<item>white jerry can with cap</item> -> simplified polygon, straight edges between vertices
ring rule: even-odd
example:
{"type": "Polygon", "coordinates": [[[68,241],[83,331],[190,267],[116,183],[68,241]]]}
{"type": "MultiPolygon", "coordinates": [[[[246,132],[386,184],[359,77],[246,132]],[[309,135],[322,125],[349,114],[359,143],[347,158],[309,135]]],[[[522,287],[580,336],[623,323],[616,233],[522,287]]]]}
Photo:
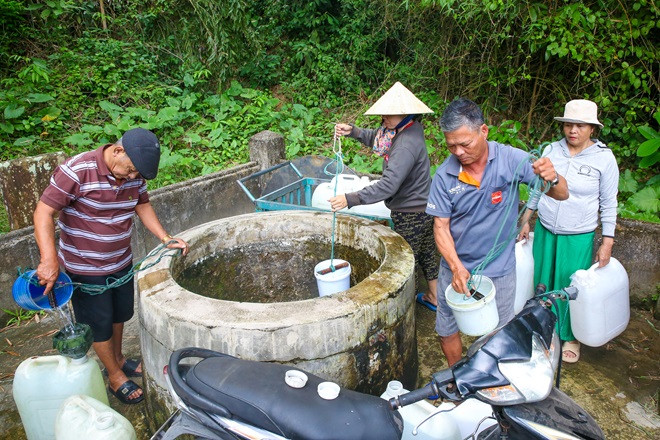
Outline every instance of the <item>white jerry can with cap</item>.
{"type": "Polygon", "coordinates": [[[133,427],[127,419],[107,405],[91,397],[84,395],[74,395],[65,400],[59,410],[55,422],[55,440],[136,440],[137,436],[133,427]]]}
{"type": "Polygon", "coordinates": [[[28,440],[46,440],[55,438],[55,419],[60,406],[68,397],[78,394],[84,394],[108,404],[108,399],[101,371],[96,361],[85,356],[76,360],[59,354],[52,356],[37,356],[26,359],[20,364],[15,373],[13,384],[13,394],[28,440]]]}
{"type": "Polygon", "coordinates": [[[612,257],[606,266],[598,269],[598,263],[593,264],[588,270],[578,270],[571,277],[571,285],[578,289],[577,299],[569,302],[572,331],[576,339],[586,345],[594,347],[602,346],[623,332],[627,327],[630,315],[629,296],[629,280],[625,269],[618,260],[612,257]]]}
{"type": "MultiPolygon", "coordinates": [[[[328,200],[335,195],[335,182],[337,195],[358,191],[369,185],[376,184],[378,180],[371,181],[367,176],[360,177],[355,175],[347,174],[340,174],[333,177],[330,182],[326,182],[319,184],[312,194],[311,206],[316,208],[330,210],[331,206],[328,200]]],[[[355,206],[349,209],[345,208],[338,212],[345,212],[371,216],[389,218],[390,216],[390,211],[385,205],[383,201],[372,204],[355,206]]]]}

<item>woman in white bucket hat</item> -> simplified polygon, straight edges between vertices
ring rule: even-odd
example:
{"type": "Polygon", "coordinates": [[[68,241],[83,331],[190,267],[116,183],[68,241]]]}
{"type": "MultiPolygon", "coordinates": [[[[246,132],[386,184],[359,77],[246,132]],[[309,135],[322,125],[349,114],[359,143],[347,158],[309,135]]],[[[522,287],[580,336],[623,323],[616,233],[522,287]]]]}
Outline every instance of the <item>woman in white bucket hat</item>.
{"type": "Polygon", "coordinates": [[[350,124],[336,124],[335,129],[336,134],[353,138],[372,148],[375,154],[384,158],[383,165],[382,178],[376,183],[356,192],[338,195],[329,199],[333,211],[360,205],[376,203],[382,201],[390,209],[395,231],[405,238],[412,248],[416,261],[423,270],[429,289],[426,293],[418,293],[416,298],[419,303],[434,311],[437,305],[436,292],[439,258],[433,236],[433,217],[425,213],[431,183],[430,164],[426,147],[423,128],[415,116],[434,112],[399,82],[396,82],[364,115],[381,115],[381,126],[375,129],[363,129],[350,124]]]}
{"type": "MultiPolygon", "coordinates": [[[[543,155],[550,158],[558,173],[566,178],[570,194],[568,200],[558,201],[544,195],[529,204],[530,208],[538,210],[538,217],[534,230],[533,256],[534,260],[534,284],[543,283],[550,290],[559,289],[570,285],[570,276],[579,269],[588,269],[594,260],[602,267],[609,263],[614,242],[619,172],[615,157],[607,145],[592,137],[595,130],[603,127],[597,117],[597,104],[588,100],[579,99],[568,102],[565,106],[564,116],[553,118],[562,123],[564,138],[547,146],[543,155]],[[592,254],[595,231],[598,225],[599,212],[602,229],[602,240],[594,259],[592,254]]],[[[558,330],[563,344],[562,356],[563,362],[574,363],[578,361],[580,354],[580,345],[571,331],[569,308],[567,301],[558,301],[556,312],[560,318],[558,330]]],[[[529,232],[528,220],[532,212],[528,210],[523,220],[525,224],[520,238],[527,237],[529,232]]]]}

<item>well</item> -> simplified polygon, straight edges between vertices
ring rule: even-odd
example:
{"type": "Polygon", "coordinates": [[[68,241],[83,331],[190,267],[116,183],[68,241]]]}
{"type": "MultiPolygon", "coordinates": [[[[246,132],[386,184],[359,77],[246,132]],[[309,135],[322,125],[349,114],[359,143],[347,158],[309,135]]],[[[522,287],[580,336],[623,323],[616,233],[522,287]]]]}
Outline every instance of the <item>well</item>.
{"type": "Polygon", "coordinates": [[[152,267],[138,274],[140,331],[147,401],[152,423],[161,424],[171,408],[161,371],[174,350],[188,346],[204,347],[247,359],[291,364],[352,389],[380,395],[389,380],[400,379],[408,387],[414,387],[417,374],[417,356],[414,315],[414,256],[405,240],[385,226],[357,217],[337,215],[335,257],[349,260],[352,265],[352,287],[347,291],[318,298],[313,268],[316,263],[329,257],[333,217],[329,214],[306,211],[276,211],[235,216],[207,223],[180,234],[190,245],[190,253],[185,257],[165,258],[152,267]]]}

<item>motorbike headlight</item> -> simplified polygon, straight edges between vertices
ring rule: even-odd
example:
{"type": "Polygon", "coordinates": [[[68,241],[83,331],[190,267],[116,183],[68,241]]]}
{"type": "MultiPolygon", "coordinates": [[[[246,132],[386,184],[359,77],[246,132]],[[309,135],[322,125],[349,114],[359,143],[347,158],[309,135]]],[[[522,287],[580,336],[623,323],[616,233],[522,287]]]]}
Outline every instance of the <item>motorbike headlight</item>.
{"type": "Polygon", "coordinates": [[[536,334],[532,336],[532,347],[530,359],[525,361],[503,362],[498,363],[499,370],[508,380],[511,385],[483,389],[476,392],[482,399],[496,405],[515,404],[540,401],[546,398],[552,390],[554,371],[551,355],[551,350],[546,349],[542,341],[536,334]]]}

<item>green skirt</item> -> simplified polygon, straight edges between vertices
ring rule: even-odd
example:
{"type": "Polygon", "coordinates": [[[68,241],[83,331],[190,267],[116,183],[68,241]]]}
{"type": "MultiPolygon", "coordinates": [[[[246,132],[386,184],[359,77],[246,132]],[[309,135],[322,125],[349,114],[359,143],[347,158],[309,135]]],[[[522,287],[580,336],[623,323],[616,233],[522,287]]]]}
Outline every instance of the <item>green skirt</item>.
{"type": "MultiPolygon", "coordinates": [[[[542,283],[547,286],[547,290],[557,290],[569,286],[571,282],[570,277],[576,270],[587,269],[592,265],[594,232],[570,235],[557,235],[547,230],[537,219],[534,231],[533,247],[534,267],[534,286],[542,283]]],[[[559,318],[557,330],[562,341],[569,341],[576,340],[571,329],[568,301],[557,300],[557,310],[552,309],[559,318]]]]}

